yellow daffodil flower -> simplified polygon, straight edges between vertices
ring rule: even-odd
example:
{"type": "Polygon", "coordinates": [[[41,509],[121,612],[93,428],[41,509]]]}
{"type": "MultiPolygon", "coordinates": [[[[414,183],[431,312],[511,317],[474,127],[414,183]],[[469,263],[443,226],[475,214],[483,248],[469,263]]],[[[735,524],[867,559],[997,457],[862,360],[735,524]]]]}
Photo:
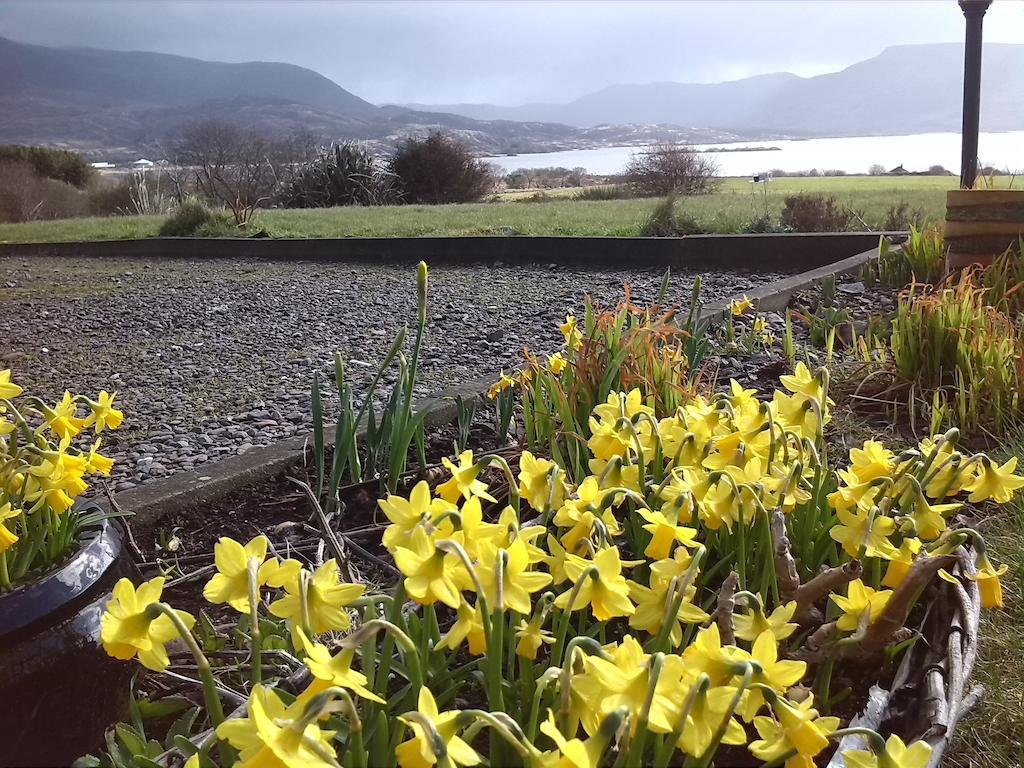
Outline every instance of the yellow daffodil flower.
{"type": "Polygon", "coordinates": [[[519,467],[519,491],[522,499],[538,512],[543,512],[549,507],[556,509],[560,507],[565,500],[566,490],[564,482],[559,478],[555,481],[553,491],[550,480],[553,471],[558,470],[564,475],[553,461],[547,459],[537,458],[529,451],[524,450],[520,456],[519,467]]]}
{"type": "Polygon", "coordinates": [[[749,750],[754,756],[765,762],[776,760],[795,749],[797,753],[794,763],[787,761],[786,766],[809,767],[815,765],[813,758],[825,750],[829,744],[828,735],[839,728],[840,720],[836,717],[819,717],[813,706],[813,697],[809,696],[797,705],[780,696],[773,705],[774,718],[766,716],[755,717],[753,723],[761,738],[750,743],[749,750]]]}
{"type": "MultiPolygon", "coordinates": [[[[592,561],[584,561],[587,567],[592,566],[597,569],[596,576],[584,578],[572,606],[568,605],[572,592],[572,588],[559,595],[555,601],[555,606],[568,611],[576,611],[589,605],[596,620],[605,621],[618,616],[628,616],[633,614],[635,609],[629,598],[629,588],[625,578],[621,574],[622,565],[617,547],[611,546],[597,552],[592,561]]],[[[565,564],[565,571],[571,582],[575,582],[583,573],[583,569],[576,563],[571,563],[567,560],[565,564]]]]}
{"type": "Polygon", "coordinates": [[[557,376],[565,369],[567,362],[560,352],[556,352],[548,357],[547,366],[551,373],[557,376]]]}
{"type": "Polygon", "coordinates": [[[565,321],[560,327],[561,332],[569,349],[574,350],[578,349],[582,344],[583,337],[578,325],[575,317],[571,315],[566,315],[565,321]]]}
{"type": "Polygon", "coordinates": [[[405,577],[405,587],[408,594],[419,603],[426,605],[441,602],[452,608],[458,608],[462,601],[461,592],[456,575],[464,570],[457,555],[439,550],[421,527],[417,527],[406,541],[407,546],[397,546],[393,553],[395,564],[405,577]]]}
{"type": "Polygon", "coordinates": [[[670,521],[662,511],[654,511],[640,507],[637,512],[647,523],[641,526],[653,536],[644,551],[645,556],[653,560],[667,559],[671,553],[673,545],[678,543],[688,548],[695,548],[698,544],[696,537],[698,533],[696,529],[678,524],[674,521],[670,521]]]}
{"type": "Polygon", "coordinates": [[[59,451],[45,451],[41,454],[42,462],[30,468],[25,483],[24,501],[33,503],[30,512],[34,512],[48,505],[59,514],[64,512],[74,504],[74,499],[89,487],[83,479],[86,468],[86,458],[59,451]]]}
{"type": "Polygon", "coordinates": [[[477,479],[481,470],[474,464],[473,450],[465,450],[458,457],[458,466],[446,457],[442,459],[442,464],[453,475],[450,479],[436,488],[437,494],[446,501],[456,504],[460,498],[469,499],[475,496],[494,502],[495,498],[488,493],[486,484],[477,479]]]}
{"type": "Polygon", "coordinates": [[[964,490],[970,493],[968,500],[973,503],[982,501],[991,500],[998,504],[1005,504],[1011,501],[1016,491],[1024,486],[1024,477],[1013,474],[1019,461],[1016,456],[1011,457],[1001,466],[994,463],[988,457],[983,455],[977,474],[964,485],[964,490]]]}
{"type": "Polygon", "coordinates": [[[493,384],[488,390],[487,395],[489,399],[494,400],[503,392],[511,388],[517,384],[516,379],[505,374],[502,370],[498,381],[493,384]]]}
{"type": "Polygon", "coordinates": [[[745,295],[740,299],[731,301],[729,306],[732,317],[738,317],[742,316],[755,307],[754,302],[745,295]]]}
{"type": "MultiPolygon", "coordinates": [[[[631,635],[626,635],[618,645],[610,650],[611,658],[607,660],[597,656],[587,656],[585,660],[586,674],[593,676],[604,693],[595,709],[598,721],[620,707],[625,707],[631,712],[638,713],[643,707],[646,700],[649,686],[649,668],[650,656],[644,653],[641,644],[631,635]]],[[[670,733],[674,727],[673,707],[666,694],[656,691],[650,702],[648,722],[652,731],[658,733],[670,733]]]]}
{"type": "Polygon", "coordinates": [[[837,621],[837,627],[842,631],[852,631],[856,629],[866,613],[868,625],[874,621],[882,611],[892,595],[892,590],[881,590],[877,591],[857,579],[849,583],[846,596],[833,594],[829,597],[844,613],[837,621]]]}
{"type": "Polygon", "coordinates": [[[908,574],[916,556],[922,548],[922,543],[919,539],[911,537],[904,539],[899,548],[895,550],[890,560],[881,584],[894,589],[900,585],[908,574]]]}
{"type": "Polygon", "coordinates": [[[801,361],[796,363],[793,374],[780,376],[780,382],[786,390],[794,394],[801,394],[816,400],[820,401],[824,394],[823,385],[821,379],[810,372],[806,364],[801,361]]]}
{"type": "MultiPolygon", "coordinates": [[[[164,645],[179,637],[178,631],[170,617],[163,613],[154,614],[149,610],[152,605],[160,601],[165,580],[162,576],[142,583],[137,590],[128,578],[122,578],[115,584],[111,601],[107,605],[101,620],[101,641],[107,654],[117,659],[128,660],[137,656],[140,663],[149,669],[160,672],[166,669],[170,662],[164,645]]],[[[194,625],[195,618],[183,611],[174,611],[188,629],[194,625]]]]}
{"type": "Polygon", "coordinates": [[[344,649],[333,656],[325,645],[310,640],[301,629],[297,627],[296,634],[300,642],[300,648],[304,654],[304,661],[315,679],[302,695],[306,700],[331,687],[336,686],[352,691],[363,698],[385,704],[383,699],[366,687],[368,682],[366,676],[351,668],[355,653],[355,649],[344,649]]]}
{"type": "MultiPolygon", "coordinates": [[[[319,567],[308,580],[306,595],[306,609],[308,613],[308,629],[316,635],[329,631],[347,631],[351,625],[350,617],[343,608],[364,594],[365,585],[344,583],[339,578],[337,561],[332,558],[319,567]]],[[[269,610],[275,616],[289,620],[296,627],[304,627],[303,608],[301,590],[302,572],[283,583],[287,595],[270,603],[269,610]]]]}
{"type": "Polygon", "coordinates": [[[458,607],[456,619],[435,646],[435,651],[444,648],[454,651],[458,649],[464,641],[468,642],[469,654],[479,656],[487,653],[487,642],[483,626],[482,613],[479,604],[474,606],[463,600],[458,607]]]}
{"type": "Polygon", "coordinates": [[[22,394],[23,388],[14,383],[11,379],[12,373],[10,369],[0,370],[0,399],[10,400],[22,394]]]}
{"type": "MultiPolygon", "coordinates": [[[[674,599],[674,594],[669,592],[667,583],[655,581],[650,588],[633,581],[628,581],[630,598],[636,605],[636,610],[629,618],[629,626],[656,636],[663,628],[670,601],[674,599]]],[[[696,595],[696,587],[690,586],[687,590],[684,598],[681,603],[670,632],[670,641],[673,648],[678,647],[683,638],[682,624],[702,624],[709,619],[708,614],[693,602],[696,595]]]]}
{"type": "Polygon", "coordinates": [[[1002,586],[999,578],[1008,571],[1008,567],[1004,564],[996,569],[984,554],[980,559],[978,572],[967,577],[977,583],[983,607],[988,608],[1002,608],[1004,604],[1002,586]]]}
{"type": "Polygon", "coordinates": [[[694,675],[702,673],[707,674],[713,685],[720,685],[733,678],[736,662],[742,659],[734,646],[723,646],[717,623],[713,623],[707,628],[699,630],[693,642],[683,651],[682,658],[687,669],[694,675]]]}
{"type": "Polygon", "coordinates": [[[525,543],[517,538],[507,549],[490,548],[486,555],[482,556],[476,567],[478,576],[492,610],[500,609],[497,602],[499,588],[498,579],[498,557],[505,559],[501,589],[504,601],[504,609],[527,615],[531,612],[532,604],[531,595],[547,586],[551,581],[551,574],[528,570],[530,565],[525,543]]]}
{"type": "Polygon", "coordinates": [[[406,539],[414,529],[425,520],[429,520],[444,511],[457,509],[455,505],[440,499],[432,499],[429,483],[421,480],[413,488],[408,499],[400,496],[390,494],[384,499],[378,500],[378,505],[391,524],[385,531],[382,538],[383,545],[391,552],[399,542],[406,539]]]}
{"type": "Polygon", "coordinates": [[[736,746],[746,744],[747,740],[746,732],[741,723],[734,718],[729,708],[736,694],[736,688],[731,686],[719,686],[711,689],[704,695],[697,698],[677,745],[684,753],[696,757],[704,755],[710,747],[715,733],[724,727],[724,735],[720,743],[736,746]]]}
{"type": "Polygon", "coordinates": [[[51,429],[60,439],[71,438],[80,433],[86,424],[86,420],[76,416],[77,406],[69,391],[65,391],[62,400],[55,405],[53,409],[47,409],[43,410],[44,420],[44,426],[51,429]]]}
{"type": "Polygon", "coordinates": [[[332,744],[335,732],[321,730],[314,719],[307,722],[299,719],[302,714],[298,706],[286,707],[273,689],[255,684],[249,697],[246,717],[226,720],[216,728],[217,737],[230,743],[239,753],[235,768],[327,768],[334,763],[335,750],[332,744]]]}
{"type": "Polygon", "coordinates": [[[895,468],[895,454],[877,441],[869,440],[864,442],[862,448],[851,448],[850,453],[851,470],[860,482],[869,482],[877,478],[891,475],[895,468]]]}
{"type": "Polygon", "coordinates": [[[86,473],[101,474],[109,477],[115,462],[108,457],[104,456],[99,453],[102,441],[98,438],[91,448],[86,458],[86,473]]]}
{"type": "Polygon", "coordinates": [[[733,620],[736,637],[752,643],[765,631],[770,631],[778,642],[791,636],[798,626],[796,623],[791,623],[797,607],[795,600],[775,608],[770,615],[766,616],[760,607],[755,607],[745,613],[738,613],[734,614],[733,620]]]}
{"type": "Polygon", "coordinates": [[[549,709],[546,720],[540,724],[540,730],[553,741],[558,753],[545,753],[542,757],[542,768],[598,768],[604,751],[604,742],[597,736],[592,736],[584,741],[578,738],[567,739],[558,729],[555,720],[553,711],[549,709]]]}
{"type": "MultiPolygon", "coordinates": [[[[751,657],[760,666],[754,677],[755,681],[769,686],[781,694],[800,681],[806,673],[807,667],[806,662],[783,659],[779,661],[777,642],[771,630],[766,630],[760,634],[754,642],[751,651],[751,657]]],[[[763,691],[758,688],[750,688],[738,711],[746,721],[750,722],[765,702],[763,691]]]]}
{"type": "MultiPolygon", "coordinates": [[[[464,765],[475,766],[481,762],[480,756],[464,741],[457,735],[458,729],[457,720],[460,710],[451,710],[440,714],[433,696],[427,687],[423,685],[420,689],[417,709],[420,716],[430,723],[443,744],[448,763],[454,766],[464,765]]],[[[417,719],[404,716],[399,718],[412,731],[412,738],[398,745],[394,750],[400,768],[428,768],[438,763],[440,759],[433,748],[434,738],[425,731],[424,724],[417,719]]]]}
{"type": "Polygon", "coordinates": [[[524,619],[520,621],[515,633],[518,640],[516,648],[516,654],[521,657],[532,661],[536,659],[540,648],[545,644],[550,645],[554,643],[555,636],[543,630],[543,617],[535,615],[528,621],[524,619]]]}
{"type": "Polygon", "coordinates": [[[5,521],[20,517],[22,510],[17,508],[13,508],[9,502],[0,505],[0,553],[7,551],[19,540],[19,536],[9,529],[5,521]]]}
{"type": "Polygon", "coordinates": [[[927,742],[921,741],[914,742],[908,747],[899,736],[893,734],[886,741],[884,753],[877,755],[872,752],[864,750],[845,750],[842,756],[848,768],[926,768],[930,760],[933,748],[927,742]]]}
{"type": "Polygon", "coordinates": [[[931,504],[925,494],[919,491],[915,493],[917,497],[910,514],[914,522],[915,529],[919,537],[925,541],[935,541],[948,527],[946,516],[963,507],[962,503],[931,504]]]}
{"type": "Polygon", "coordinates": [[[844,550],[850,557],[855,558],[865,555],[869,557],[879,557],[890,559],[896,551],[889,539],[895,531],[895,521],[890,517],[880,514],[871,515],[864,512],[856,513],[844,510],[837,510],[838,524],[832,527],[829,532],[831,538],[842,545],[844,550]]]}
{"type": "Polygon", "coordinates": [[[241,613],[250,612],[248,565],[250,559],[255,560],[258,568],[257,583],[257,590],[266,583],[270,575],[277,567],[276,561],[266,561],[268,539],[261,535],[253,538],[244,547],[238,542],[228,537],[221,537],[214,546],[215,567],[217,571],[206,584],[203,591],[204,598],[209,602],[215,604],[227,603],[231,608],[241,613]]]}
{"type": "Polygon", "coordinates": [[[91,412],[83,423],[84,427],[94,426],[96,434],[100,433],[107,429],[117,429],[123,422],[124,417],[122,412],[114,408],[115,393],[111,394],[104,390],[100,390],[96,401],[87,401],[91,412]]]}

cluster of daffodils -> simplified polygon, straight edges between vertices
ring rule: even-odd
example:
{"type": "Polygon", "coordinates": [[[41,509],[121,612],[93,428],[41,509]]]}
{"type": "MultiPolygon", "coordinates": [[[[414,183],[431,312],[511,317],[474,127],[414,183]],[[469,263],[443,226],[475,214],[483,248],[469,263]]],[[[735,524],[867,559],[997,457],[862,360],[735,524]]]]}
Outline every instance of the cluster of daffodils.
{"type": "Polygon", "coordinates": [[[398,575],[393,592],[379,595],[342,580],[336,559],[313,569],[295,560],[269,556],[266,538],[242,544],[223,538],[215,549],[216,574],[204,589],[206,599],[242,614],[232,635],[248,646],[247,662],[215,671],[192,634],[194,618],[159,601],[163,584],[159,578],[136,589],[122,581],[104,619],[103,642],[110,653],[159,670],[168,668],[167,642],[181,636],[199,670],[216,739],[183,746],[191,765],[385,766],[527,765],[540,768],[729,763],[731,759],[797,768],[821,766],[841,736],[858,735],[864,747],[845,751],[846,763],[861,768],[925,768],[931,747],[844,726],[828,709],[833,667],[854,651],[883,653],[890,640],[878,627],[901,628],[926,586],[919,574],[974,580],[990,605],[998,604],[998,572],[983,555],[976,573],[952,555],[964,545],[982,546],[976,534],[950,526],[956,497],[1002,503],[1023,483],[1012,463],[998,466],[983,455],[959,455],[952,432],[895,456],[873,442],[855,450],[837,485],[827,465],[822,429],[829,417],[828,373],[800,366],[768,400],[738,386],[709,398],[693,397],[671,413],[657,413],[638,391],[612,393],[590,416],[587,476],[573,483],[559,462],[523,452],[515,470],[502,456],[465,453],[443,463],[450,477],[434,488],[422,480],[406,495],[389,495],[378,503],[388,523],[381,539],[398,575]],[[224,719],[219,689],[233,680],[248,698],[244,716],[224,719]],[[823,662],[804,645],[825,626],[832,628],[823,662]]]}
{"type": "Polygon", "coordinates": [[[766,349],[776,345],[776,338],[770,329],[765,316],[756,313],[756,303],[745,295],[740,299],[732,300],[729,304],[729,314],[726,322],[723,326],[724,340],[727,346],[731,348],[743,348],[749,355],[757,349],[766,349]],[[736,320],[752,314],[752,319],[737,329],[736,320]]]}
{"type": "Polygon", "coordinates": [[[88,489],[87,477],[91,475],[109,475],[113,465],[112,460],[101,454],[102,431],[119,427],[124,417],[114,406],[114,395],[101,391],[95,400],[65,392],[62,399],[52,406],[38,398],[24,393],[23,388],[14,382],[10,370],[0,370],[0,589],[16,586],[29,574],[43,571],[59,563],[74,551],[82,531],[91,522],[74,511],[75,500],[88,489]],[[85,433],[93,433],[92,442],[82,440],[85,433]]]}

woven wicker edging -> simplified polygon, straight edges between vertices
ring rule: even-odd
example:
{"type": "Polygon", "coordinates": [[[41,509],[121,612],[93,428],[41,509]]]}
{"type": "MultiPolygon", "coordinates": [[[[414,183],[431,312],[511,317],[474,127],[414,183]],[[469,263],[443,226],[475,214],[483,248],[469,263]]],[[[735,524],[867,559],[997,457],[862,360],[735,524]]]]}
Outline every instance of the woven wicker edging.
{"type": "MultiPolygon", "coordinates": [[[[960,548],[957,572],[967,578],[965,586],[938,580],[921,628],[921,636],[900,662],[890,691],[873,685],[865,711],[850,724],[878,730],[890,721],[903,721],[904,728],[892,730],[907,742],[923,739],[934,747],[928,768],[938,768],[951,742],[957,725],[984,696],[984,686],[969,686],[977,658],[981,607],[980,591],[976,583],[968,578],[977,574],[977,559],[975,551],[960,548]]],[[[841,752],[848,749],[866,749],[864,738],[857,736],[846,736],[826,768],[847,768],[841,752]]]]}

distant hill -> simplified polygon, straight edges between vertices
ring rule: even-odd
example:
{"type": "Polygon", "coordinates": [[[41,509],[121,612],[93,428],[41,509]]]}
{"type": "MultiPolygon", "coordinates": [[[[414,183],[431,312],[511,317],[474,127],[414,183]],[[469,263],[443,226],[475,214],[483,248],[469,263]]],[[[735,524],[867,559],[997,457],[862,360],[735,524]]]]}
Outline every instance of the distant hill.
{"type": "MultiPolygon", "coordinates": [[[[806,78],[784,72],[713,84],[657,83],[611,86],[563,104],[529,104],[510,108],[485,104],[407,105],[413,108],[465,115],[476,119],[543,120],[584,127],[602,124],[655,123],[725,129],[740,132],[762,132],[809,136],[877,135],[960,130],[964,46],[952,43],[888,47],[879,55],[835,73],[806,78]]],[[[1024,45],[987,44],[983,52],[982,129],[994,131],[1024,129],[1024,45]]]]}
{"type": "Polygon", "coordinates": [[[317,109],[352,116],[372,116],[378,112],[378,107],[354,95],[327,78],[311,70],[290,64],[262,62],[232,63],[213,62],[160,53],[115,51],[86,48],[53,48],[19,43],[0,37],[0,97],[39,96],[81,106],[129,107],[186,105],[225,99],[275,99],[301,103],[317,109]]]}

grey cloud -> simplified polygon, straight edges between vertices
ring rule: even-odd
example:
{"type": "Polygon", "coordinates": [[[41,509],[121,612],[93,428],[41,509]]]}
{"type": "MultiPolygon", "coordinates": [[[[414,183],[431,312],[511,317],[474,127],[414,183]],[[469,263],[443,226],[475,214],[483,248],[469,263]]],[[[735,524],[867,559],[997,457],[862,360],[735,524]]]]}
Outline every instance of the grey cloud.
{"type": "MultiPolygon", "coordinates": [[[[724,0],[708,2],[299,2],[121,0],[117,2],[5,0],[0,6],[0,35],[33,43],[158,51],[222,61],[271,60],[288,62],[315,69],[360,96],[375,102],[487,102],[513,104],[531,101],[563,101],[613,83],[667,81],[713,82],[773,71],[791,71],[805,76],[830,71],[872,56],[888,45],[961,40],[964,20],[954,0],[787,2],[724,0]]],[[[1024,3],[997,0],[986,20],[986,40],[1024,43],[1024,3]]]]}

